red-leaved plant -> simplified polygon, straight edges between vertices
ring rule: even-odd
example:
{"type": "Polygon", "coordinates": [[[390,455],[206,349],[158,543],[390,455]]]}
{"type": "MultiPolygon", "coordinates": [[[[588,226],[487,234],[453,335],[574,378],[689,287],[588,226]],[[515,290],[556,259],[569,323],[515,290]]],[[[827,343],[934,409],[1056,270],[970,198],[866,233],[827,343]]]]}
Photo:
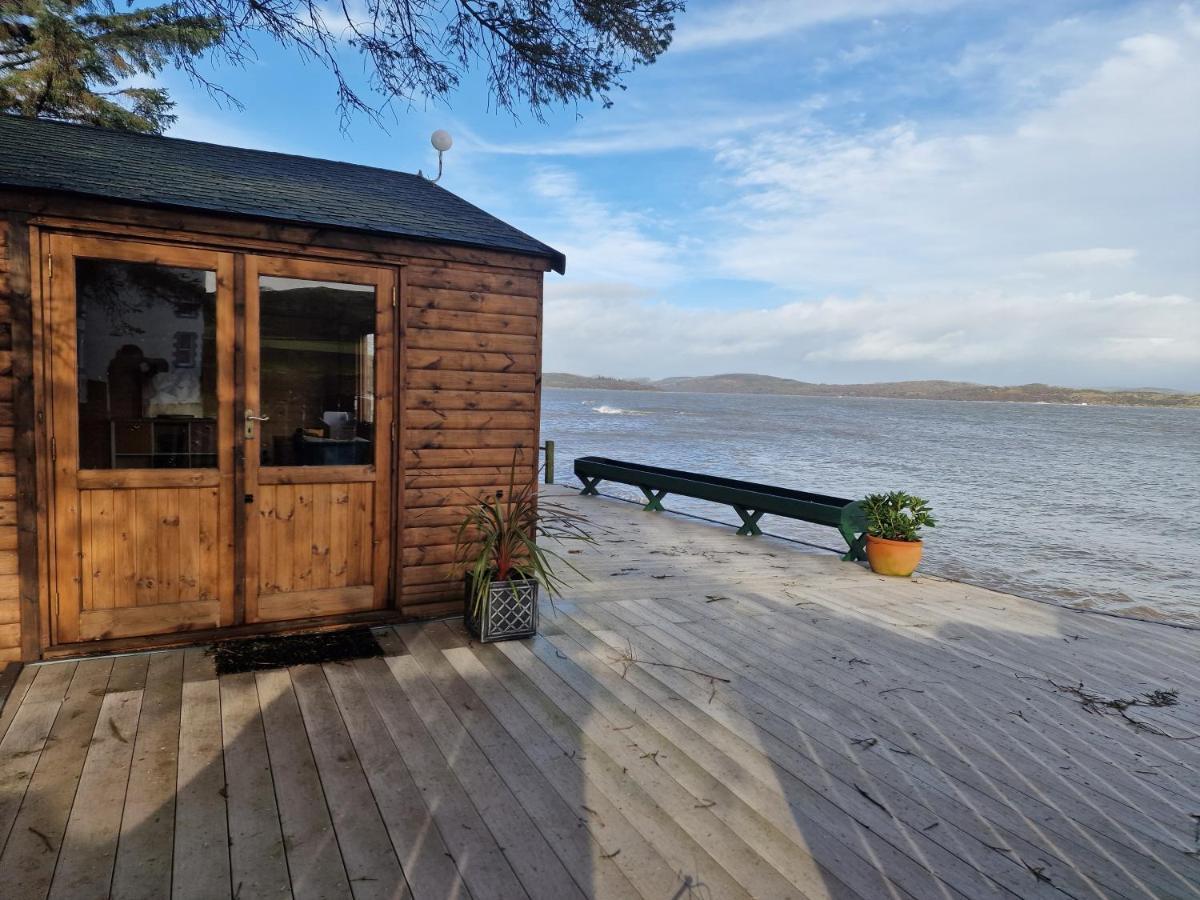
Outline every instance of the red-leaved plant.
{"type": "Polygon", "coordinates": [[[477,621],[482,618],[491,582],[518,579],[535,579],[543,586],[551,600],[566,587],[566,581],[554,569],[560,563],[585,580],[587,576],[556,551],[538,543],[540,537],[561,545],[572,541],[594,545],[595,541],[586,530],[587,519],[566,506],[541,498],[534,478],[518,480],[515,458],[506,489],[481,498],[475,498],[457,532],[455,548],[456,567],[470,577],[471,616],[477,621]]]}

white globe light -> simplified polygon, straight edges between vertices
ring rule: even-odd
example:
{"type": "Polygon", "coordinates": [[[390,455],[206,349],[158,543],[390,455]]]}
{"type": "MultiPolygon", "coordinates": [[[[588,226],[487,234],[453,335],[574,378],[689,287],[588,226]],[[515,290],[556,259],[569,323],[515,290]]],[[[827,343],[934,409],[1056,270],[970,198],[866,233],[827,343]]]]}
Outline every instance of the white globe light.
{"type": "Polygon", "coordinates": [[[451,135],[445,130],[440,129],[433,132],[431,139],[432,146],[439,152],[444,152],[450,149],[453,143],[451,135]]]}

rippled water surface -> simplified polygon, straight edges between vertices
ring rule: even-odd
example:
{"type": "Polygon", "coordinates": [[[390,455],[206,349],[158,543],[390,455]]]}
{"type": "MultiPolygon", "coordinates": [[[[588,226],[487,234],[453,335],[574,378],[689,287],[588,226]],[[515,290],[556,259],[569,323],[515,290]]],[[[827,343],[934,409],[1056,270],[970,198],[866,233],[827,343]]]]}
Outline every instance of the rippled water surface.
{"type": "MultiPolygon", "coordinates": [[[[904,489],[929,499],[940,522],[927,536],[924,568],[928,571],[1061,604],[1200,626],[1200,410],[927,401],[900,401],[546,389],[543,399],[543,437],[558,442],[558,481],[573,481],[571,461],[588,454],[741,478],[854,498],[875,490],[904,489]]],[[[841,546],[837,531],[766,516],[763,530],[833,547],[841,546]]],[[[735,523],[737,514],[721,506],[669,497],[667,506],[735,523]]],[[[641,494],[609,485],[605,490],[633,498],[641,494]]]]}

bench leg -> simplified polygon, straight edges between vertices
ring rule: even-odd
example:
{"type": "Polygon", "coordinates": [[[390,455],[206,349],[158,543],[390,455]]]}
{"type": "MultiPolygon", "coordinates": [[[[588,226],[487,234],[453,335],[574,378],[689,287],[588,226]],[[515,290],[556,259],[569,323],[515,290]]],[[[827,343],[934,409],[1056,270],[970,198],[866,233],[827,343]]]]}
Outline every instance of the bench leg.
{"type": "Polygon", "coordinates": [[[866,541],[866,537],[865,533],[856,536],[853,531],[841,528],[839,529],[848,546],[848,551],[841,557],[842,561],[866,561],[866,556],[865,547],[866,541]]]}
{"type": "Polygon", "coordinates": [[[665,489],[656,492],[644,486],[638,485],[648,501],[644,507],[644,511],[664,511],[661,501],[667,492],[665,489]]]}
{"type": "Polygon", "coordinates": [[[580,476],[584,486],[581,491],[581,495],[597,495],[598,491],[596,487],[601,480],[600,476],[580,476]]]}
{"type": "Polygon", "coordinates": [[[734,508],[743,522],[742,526],[737,531],[737,535],[759,535],[762,533],[757,524],[758,521],[763,514],[763,511],[751,511],[744,507],[734,504],[734,508]]]}

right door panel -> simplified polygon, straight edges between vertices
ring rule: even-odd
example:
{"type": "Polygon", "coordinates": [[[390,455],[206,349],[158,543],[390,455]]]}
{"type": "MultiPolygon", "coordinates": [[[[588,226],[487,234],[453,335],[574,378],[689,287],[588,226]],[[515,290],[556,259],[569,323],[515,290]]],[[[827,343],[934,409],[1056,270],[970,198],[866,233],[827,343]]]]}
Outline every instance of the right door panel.
{"type": "Polygon", "coordinates": [[[297,619],[365,611],[386,607],[389,590],[392,477],[393,273],[388,269],[260,257],[247,260],[246,345],[246,407],[242,413],[246,459],[246,619],[251,622],[297,619]]]}

